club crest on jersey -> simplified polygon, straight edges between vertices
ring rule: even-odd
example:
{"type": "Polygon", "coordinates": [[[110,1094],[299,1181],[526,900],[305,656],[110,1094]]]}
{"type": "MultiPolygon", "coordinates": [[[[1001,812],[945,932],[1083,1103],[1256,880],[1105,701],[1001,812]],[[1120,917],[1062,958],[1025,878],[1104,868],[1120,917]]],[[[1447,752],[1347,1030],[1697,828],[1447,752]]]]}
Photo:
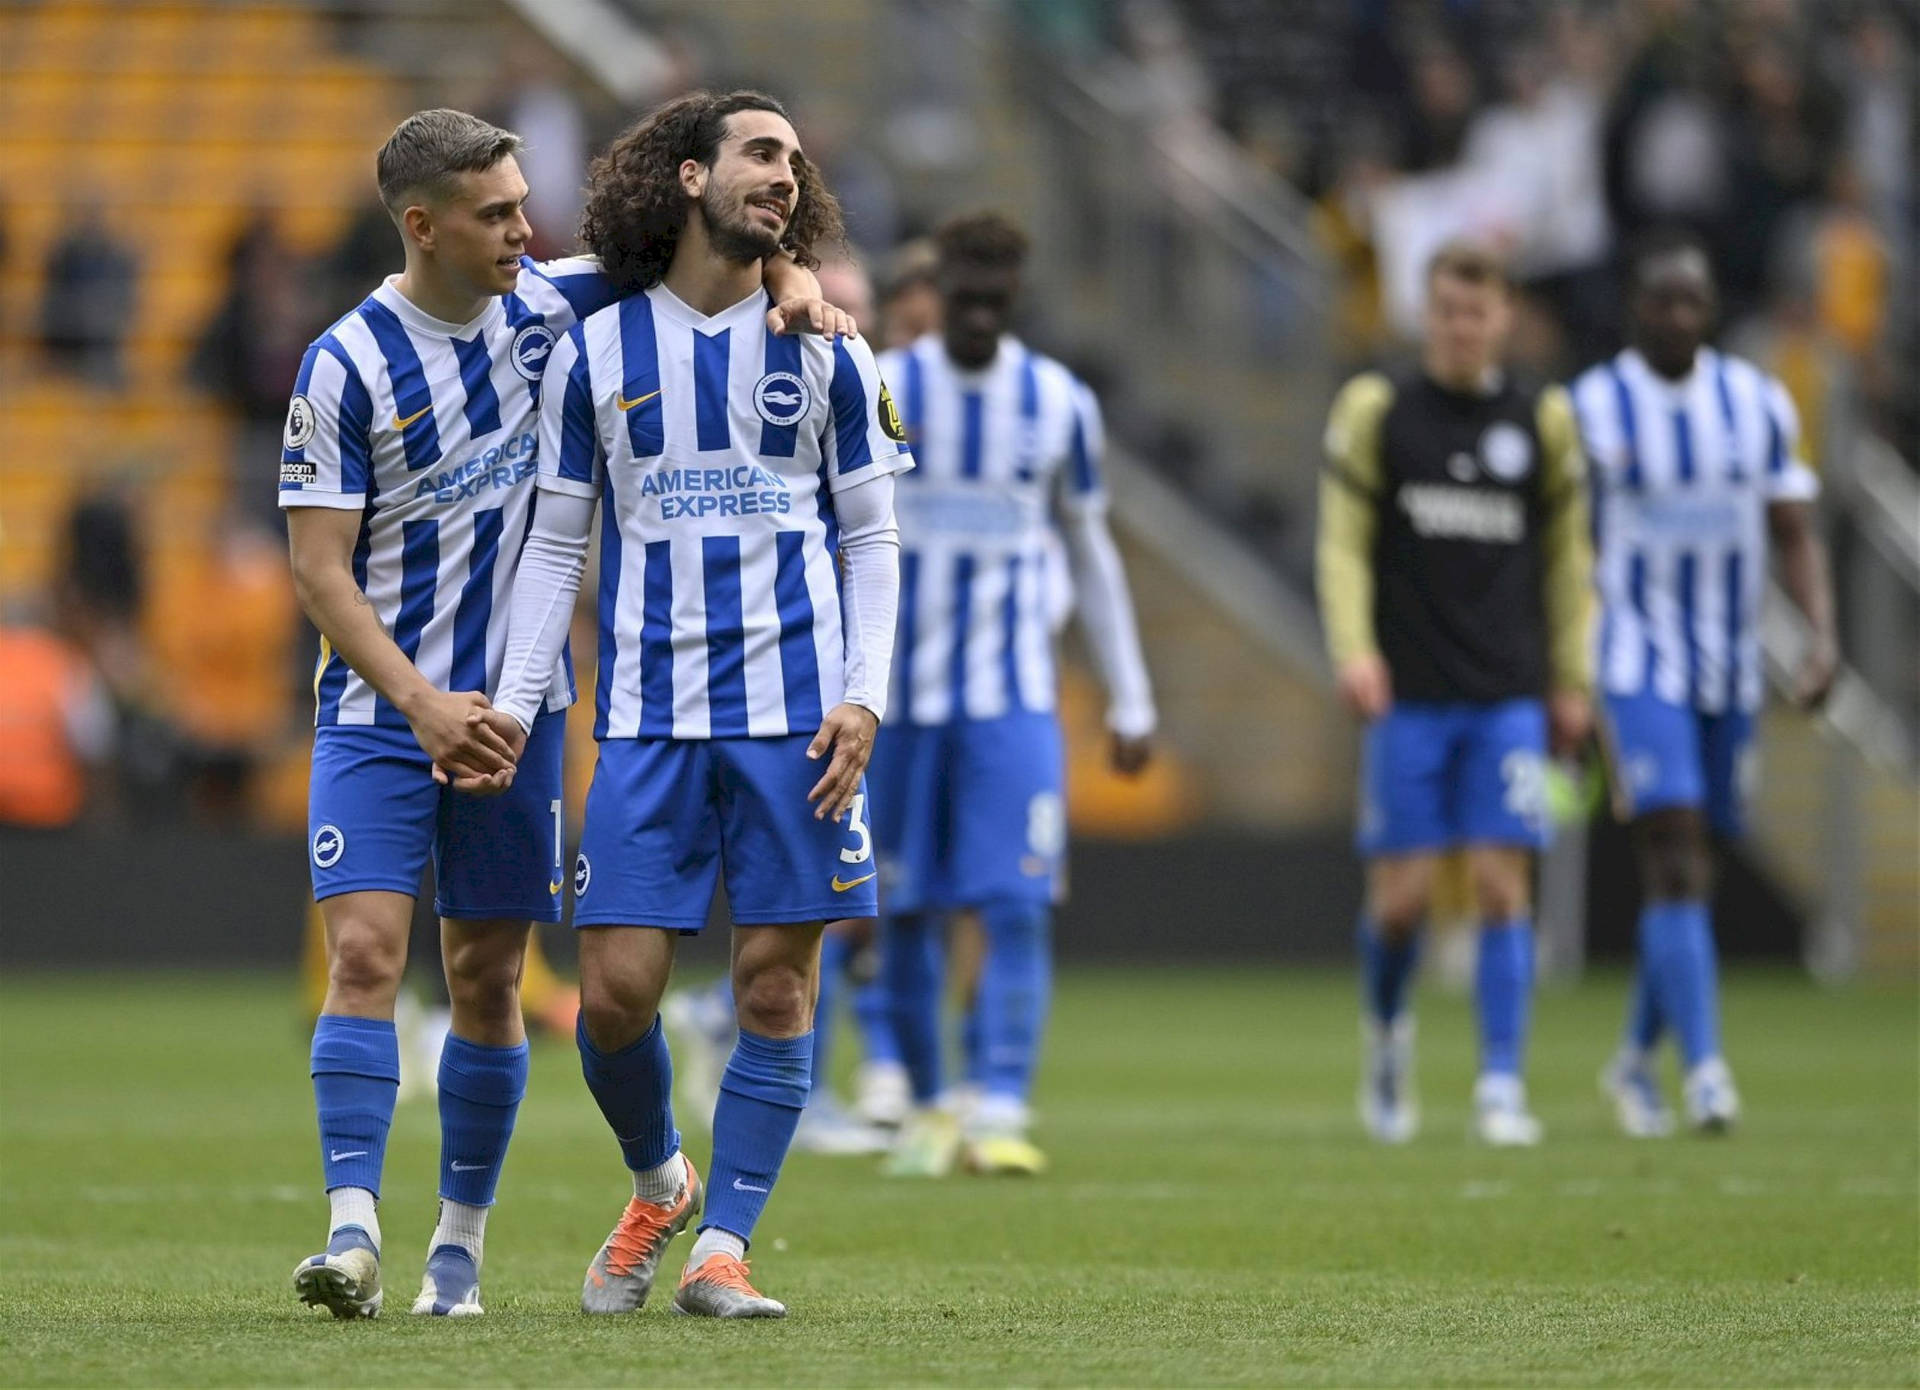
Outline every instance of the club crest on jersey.
{"type": "Polygon", "coordinates": [[[510,351],[512,364],[517,373],[529,381],[536,381],[541,378],[556,342],[556,334],[543,323],[532,323],[521,328],[515,336],[510,351]]]}
{"type": "Polygon", "coordinates": [[[591,883],[592,873],[590,862],[584,852],[579,852],[577,856],[573,876],[575,899],[584,897],[591,883]]]}
{"type": "Polygon", "coordinates": [[[1533,466],[1533,444],[1526,431],[1514,423],[1502,421],[1490,426],[1481,437],[1478,452],[1483,465],[1494,478],[1503,482],[1514,483],[1526,476],[1533,466]]]}
{"type": "Polygon", "coordinates": [[[317,427],[317,415],[305,394],[296,394],[291,399],[285,424],[283,439],[284,447],[289,451],[296,451],[305,447],[314,437],[317,427]]]}
{"type": "Polygon", "coordinates": [[[314,833],[311,844],[311,853],[314,864],[321,869],[330,868],[340,860],[344,852],[345,842],[344,835],[338,827],[329,823],[321,825],[314,833]]]}
{"type": "Polygon", "coordinates": [[[810,390],[800,376],[781,371],[766,374],[756,384],[753,394],[754,407],[762,420],[774,426],[792,426],[805,416],[811,404],[810,390]]]}
{"type": "Polygon", "coordinates": [[[898,411],[886,385],[883,381],[879,390],[877,408],[877,420],[886,437],[896,443],[907,444],[907,434],[898,411]]]}

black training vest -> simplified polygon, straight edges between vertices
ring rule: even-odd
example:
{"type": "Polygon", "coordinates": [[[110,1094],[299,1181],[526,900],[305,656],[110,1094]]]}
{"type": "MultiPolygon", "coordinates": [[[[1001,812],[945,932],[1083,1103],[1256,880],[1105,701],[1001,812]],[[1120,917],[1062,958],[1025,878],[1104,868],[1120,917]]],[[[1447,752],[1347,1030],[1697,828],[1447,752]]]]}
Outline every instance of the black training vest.
{"type": "Polygon", "coordinates": [[[1443,389],[1420,370],[1399,374],[1379,435],[1381,480],[1374,559],[1376,632],[1399,700],[1486,702],[1545,694],[1548,669],[1541,544],[1543,455],[1537,423],[1540,390],[1506,377],[1491,395],[1463,394],[1443,389]]]}

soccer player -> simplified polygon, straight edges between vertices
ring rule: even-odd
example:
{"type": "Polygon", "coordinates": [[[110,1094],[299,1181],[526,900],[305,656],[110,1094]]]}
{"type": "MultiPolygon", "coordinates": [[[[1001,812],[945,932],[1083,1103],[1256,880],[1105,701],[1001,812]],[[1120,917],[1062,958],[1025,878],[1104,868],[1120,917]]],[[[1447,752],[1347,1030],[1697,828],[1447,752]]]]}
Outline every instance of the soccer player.
{"type": "Polygon", "coordinates": [[[701,929],[723,869],[733,918],[732,981],[739,1031],[714,1113],[710,1201],[672,1305],[683,1314],[779,1318],[785,1306],[753,1289],[744,1256],[808,1095],[822,923],[876,912],[863,774],[884,702],[898,589],[892,477],[913,463],[866,344],[787,340],[766,331],[762,259],[784,245],[800,259],[840,233],[838,210],[777,101],[755,92],[696,93],[662,105],[621,136],[593,169],[582,237],[629,299],[578,324],[558,345],[541,417],[540,504],[513,597],[507,657],[492,722],[530,747],[546,671],[563,644],[596,507],[602,512],[596,766],[575,873],[582,987],[579,1041],[585,1077],[632,1170],[633,1198],[588,1269],[581,1304],[588,1313],[631,1312],[646,1300],[667,1242],[702,1210],[703,1185],[680,1147],[670,1102],[672,1067],[657,1015],[679,934],[701,929]]]}
{"type": "Polygon", "coordinates": [[[1111,764],[1126,776],[1147,765],[1156,716],[1125,579],[1106,520],[1100,410],[1091,392],[1062,365],[1030,349],[1009,331],[1028,247],[1024,232],[998,213],[951,220],[937,235],[942,328],[882,357],[882,374],[898,387],[919,468],[900,485],[901,610],[896,692],[873,764],[875,828],[884,876],[883,967],[894,1004],[895,1033],[919,1105],[887,1167],[893,1174],[937,1176],[949,1170],[960,1147],[976,1172],[1038,1172],[1045,1158],[1030,1138],[1029,1098],[1050,998],[1050,914],[1061,884],[1065,835],[1063,743],[1056,707],[1049,534],[1056,517],[1072,550],[1083,622],[1110,694],[1111,764]],[[944,918],[955,909],[978,909],[986,940],[976,1006],[982,1093],[961,1126],[942,1100],[940,1013],[944,918]]]}
{"type": "MultiPolygon", "coordinates": [[[[852,1113],[839,1099],[832,1086],[830,1042],[837,1026],[835,1004],[843,985],[852,986],[852,1011],[860,1033],[863,1052],[860,1075],[863,1082],[885,1068],[899,1069],[885,994],[871,967],[871,920],[840,920],[827,923],[822,941],[819,989],[814,1012],[813,1077],[807,1102],[792,1142],[793,1150],[824,1155],[861,1156],[883,1152],[891,1145],[891,1129],[852,1113]]],[[[675,1058],[680,1107],[710,1121],[723,1069],[736,1041],[735,1007],[729,980],[724,976],[702,990],[672,990],[662,1002],[662,1013],[675,1058]]],[[[816,271],[822,297],[862,324],[873,320],[873,287],[864,269],[848,256],[824,256],[816,271]]],[[[902,1112],[891,1121],[896,1126],[904,1114],[904,1075],[902,1071],[902,1112]]]]}
{"type": "Polygon", "coordinates": [[[1464,847],[1481,923],[1476,983],[1481,1062],[1473,1096],[1477,1133],[1491,1145],[1532,1145],[1542,1133],[1526,1102],[1523,1066],[1534,962],[1530,917],[1530,856],[1547,834],[1544,775],[1548,746],[1571,751],[1589,734],[1591,716],[1590,624],[1592,567],[1583,461],[1567,393],[1526,384],[1503,369],[1501,355],[1514,312],[1504,269],[1490,252],[1465,242],[1444,245],[1428,266],[1423,358],[1413,370],[1356,376],[1336,398],[1327,430],[1318,548],[1318,599],[1343,700],[1366,722],[1358,847],[1366,862],[1366,902],[1359,929],[1366,1050],[1359,1109],[1369,1133],[1383,1142],[1405,1142],[1418,1128],[1412,1073],[1413,1018],[1406,1004],[1441,854],[1464,847]]]}
{"type": "MultiPolygon", "coordinates": [[[[344,1318],[377,1316],[382,1302],[376,1204],[400,1069],[393,1016],[414,900],[428,856],[434,859],[452,1023],[438,1070],[442,1201],[415,1314],[477,1315],[485,1223],[526,1079],[527,1055],[518,990],[530,920],[558,920],[562,892],[561,712],[574,698],[568,661],[558,649],[538,676],[533,731],[518,759],[497,732],[470,718],[497,677],[505,638],[505,600],[533,508],[535,409],[557,334],[615,297],[615,287],[590,260],[530,261],[518,137],[458,111],[426,110],[404,120],[377,155],[379,193],[402,236],[406,266],[318,339],[303,357],[286,423],[279,488],[300,602],[322,635],[310,801],[310,860],[327,941],[328,986],[312,1040],[311,1067],[331,1222],[328,1246],[294,1271],[299,1296],[344,1318]],[[448,779],[481,782],[515,773],[508,793],[490,801],[453,795],[448,779]]],[[[796,322],[842,323],[816,302],[794,307],[796,322]]]]}
{"type": "Polygon", "coordinates": [[[1751,364],[1708,346],[1717,298],[1705,250],[1683,235],[1661,235],[1645,244],[1633,261],[1628,288],[1632,347],[1582,375],[1573,391],[1596,482],[1603,624],[1598,661],[1617,806],[1631,826],[1645,899],[1638,926],[1639,966],[1625,1040],[1602,1077],[1627,1134],[1657,1137],[1674,1127],[1654,1073],[1654,1050],[1665,1028],[1675,1031],[1684,1068],[1683,1096],[1688,1123],[1704,1132],[1724,1131],[1740,1109],[1719,1036],[1708,833],[1739,834],[1764,677],[1758,635],[1771,538],[1787,589],[1812,632],[1793,694],[1804,708],[1819,704],[1838,669],[1827,561],[1812,515],[1818,480],[1797,458],[1797,415],[1784,387],[1751,364]]]}

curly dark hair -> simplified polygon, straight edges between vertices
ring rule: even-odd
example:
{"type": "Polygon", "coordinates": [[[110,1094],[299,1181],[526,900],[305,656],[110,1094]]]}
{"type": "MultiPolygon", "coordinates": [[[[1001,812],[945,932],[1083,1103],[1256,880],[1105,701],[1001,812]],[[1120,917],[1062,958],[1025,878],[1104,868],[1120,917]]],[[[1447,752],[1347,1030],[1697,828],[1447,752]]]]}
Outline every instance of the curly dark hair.
{"type": "MultiPolygon", "coordinates": [[[[622,295],[650,288],[664,277],[685,224],[689,202],[679,183],[679,166],[690,158],[712,168],[726,132],[727,118],[740,111],[765,110],[791,120],[781,103],[765,93],[742,90],[719,95],[699,90],[660,105],[619,136],[589,167],[589,189],[580,232],[582,243],[600,257],[604,270],[622,295]]],[[[815,244],[845,239],[840,207],[815,166],[803,154],[794,161],[799,197],[780,245],[804,268],[818,268],[815,244]]]]}

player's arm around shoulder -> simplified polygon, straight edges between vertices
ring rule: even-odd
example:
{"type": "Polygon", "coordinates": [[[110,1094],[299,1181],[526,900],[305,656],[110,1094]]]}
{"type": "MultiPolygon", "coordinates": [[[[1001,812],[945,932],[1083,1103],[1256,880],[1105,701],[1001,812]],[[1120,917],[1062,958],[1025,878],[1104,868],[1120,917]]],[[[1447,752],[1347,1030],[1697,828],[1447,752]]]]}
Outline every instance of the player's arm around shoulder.
{"type": "Polygon", "coordinates": [[[1371,721],[1385,715],[1392,702],[1390,675],[1379,650],[1373,620],[1375,586],[1374,546],[1378,522],[1377,511],[1385,476],[1380,450],[1383,421],[1393,402],[1394,386],[1383,373],[1366,372],[1348,381],[1333,401],[1323,441],[1325,459],[1320,482],[1316,562],[1317,595],[1330,658],[1343,700],[1360,718],[1371,721]]]}
{"type": "Polygon", "coordinates": [[[777,335],[810,333],[832,339],[840,337],[857,338],[860,330],[852,315],[825,300],[822,285],[812,271],[798,263],[789,252],[783,251],[764,262],[764,285],[773,303],[766,316],[769,329],[777,335]]]}
{"type": "Polygon", "coordinates": [[[1586,459],[1570,393],[1553,384],[1541,392],[1536,407],[1536,430],[1542,445],[1540,484],[1543,600],[1548,632],[1550,682],[1549,715],[1555,751],[1566,755],[1583,743],[1591,730],[1595,655],[1594,634],[1597,609],[1586,459]]]}

